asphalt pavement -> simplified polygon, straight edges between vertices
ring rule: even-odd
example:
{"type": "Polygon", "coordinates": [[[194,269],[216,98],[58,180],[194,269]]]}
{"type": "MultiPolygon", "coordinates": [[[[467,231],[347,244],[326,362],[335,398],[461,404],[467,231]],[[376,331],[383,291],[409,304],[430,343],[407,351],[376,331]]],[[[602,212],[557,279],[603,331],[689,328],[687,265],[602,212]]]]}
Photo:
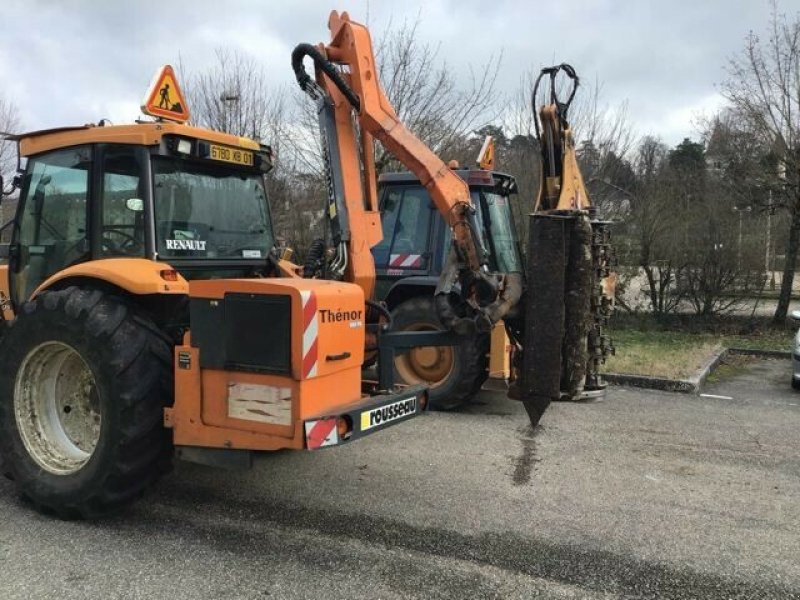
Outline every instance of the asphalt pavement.
{"type": "Polygon", "coordinates": [[[789,360],[752,362],[744,371],[707,387],[706,397],[613,387],[604,401],[590,404],[556,404],[547,412],[540,427],[531,432],[520,404],[485,391],[469,409],[455,413],[434,413],[342,448],[313,452],[282,452],[263,456],[252,471],[230,472],[185,463],[124,515],[96,523],[64,522],[36,513],[16,495],[12,482],[0,480],[0,599],[221,598],[800,598],[800,395],[789,388],[789,360]]]}

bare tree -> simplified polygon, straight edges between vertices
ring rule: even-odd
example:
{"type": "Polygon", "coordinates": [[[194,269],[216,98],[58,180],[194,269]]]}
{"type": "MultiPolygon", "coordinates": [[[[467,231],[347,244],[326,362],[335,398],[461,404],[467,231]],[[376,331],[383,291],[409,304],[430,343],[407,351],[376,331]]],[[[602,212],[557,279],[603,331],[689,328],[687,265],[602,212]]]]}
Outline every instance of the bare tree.
{"type": "Polygon", "coordinates": [[[712,173],[697,183],[705,188],[698,189],[687,210],[680,213],[687,226],[689,244],[679,244],[682,231],[678,228],[673,232],[673,240],[681,249],[682,264],[678,274],[678,291],[698,316],[712,316],[729,312],[740,305],[748,294],[758,290],[763,280],[762,265],[754,253],[740,246],[737,253],[737,244],[741,244],[737,231],[738,214],[732,210],[731,199],[720,182],[724,175],[712,173]]]}
{"type": "MultiPolygon", "coordinates": [[[[10,198],[2,198],[2,192],[12,192],[11,178],[15,175],[17,164],[17,153],[16,142],[4,139],[6,134],[19,134],[20,120],[16,106],[9,100],[0,96],[0,174],[3,180],[3,188],[0,192],[0,200],[4,200],[0,205],[0,225],[7,223],[13,217],[17,203],[17,192],[14,190],[10,198]]],[[[6,228],[2,233],[2,241],[8,242],[10,234],[10,229],[6,228]]]]}
{"type": "MultiPolygon", "coordinates": [[[[0,96],[0,137],[4,134],[12,134],[19,133],[20,121],[17,107],[9,100],[0,96]]],[[[15,142],[0,139],[0,172],[7,183],[10,177],[14,174],[16,167],[16,149],[15,142]]]]}
{"type": "Polygon", "coordinates": [[[774,316],[775,322],[783,322],[787,315],[800,245],[800,13],[790,19],[778,13],[777,6],[773,3],[769,34],[765,42],[753,32],[748,36],[744,51],[730,61],[727,80],[723,83],[722,90],[737,118],[742,120],[759,138],[764,147],[770,148],[775,157],[774,169],[765,169],[766,184],[764,196],[772,196],[772,204],[786,210],[789,216],[788,231],[782,282],[778,304],[774,316]]]}
{"type": "MultiPolygon", "coordinates": [[[[493,121],[503,109],[503,102],[494,89],[502,55],[489,56],[486,63],[476,70],[470,69],[464,73],[465,81],[461,81],[454,71],[441,57],[439,45],[420,42],[418,30],[420,17],[413,21],[405,21],[398,27],[389,25],[379,37],[375,50],[380,79],[388,98],[403,124],[435,152],[446,159],[464,157],[469,135],[474,131],[493,121]]],[[[313,104],[299,91],[296,95],[300,103],[300,114],[297,119],[298,127],[288,132],[299,167],[312,171],[321,171],[321,153],[317,128],[317,118],[313,104]]],[[[380,171],[402,168],[380,144],[375,145],[376,170],[380,171]]]]}
{"type": "Polygon", "coordinates": [[[588,84],[583,81],[570,112],[570,119],[576,140],[590,140],[604,154],[612,153],[620,159],[624,159],[636,148],[637,138],[629,118],[627,101],[623,101],[619,105],[613,106],[606,103],[603,99],[603,83],[596,77],[593,82],[588,84]]]}
{"type": "MultiPolygon", "coordinates": [[[[386,28],[376,49],[376,60],[384,88],[401,121],[438,155],[446,157],[457,152],[471,132],[493,121],[502,112],[503,102],[495,91],[496,78],[502,58],[501,54],[487,56],[487,62],[476,70],[470,67],[466,73],[466,85],[461,84],[448,64],[440,58],[440,45],[420,42],[418,28],[421,21],[419,17],[414,21],[406,21],[396,29],[390,25],[386,28]]],[[[391,163],[391,156],[381,147],[376,158],[376,166],[380,172],[391,163]]]]}
{"type": "Polygon", "coordinates": [[[637,267],[634,274],[630,274],[631,286],[635,289],[641,288],[649,302],[651,312],[661,315],[673,312],[680,306],[681,298],[676,287],[677,274],[682,266],[681,257],[676,248],[674,237],[678,222],[674,202],[676,192],[668,167],[668,148],[658,139],[646,135],[639,146],[633,166],[636,180],[627,196],[624,208],[618,212],[624,216],[615,231],[615,236],[621,244],[618,249],[621,263],[637,267]],[[645,280],[638,282],[640,273],[645,280]]]}
{"type": "Polygon", "coordinates": [[[283,111],[283,95],[269,86],[264,71],[253,58],[229,48],[222,47],[215,50],[215,62],[205,70],[189,75],[187,83],[187,94],[194,122],[202,126],[260,140],[273,136],[283,111]]]}

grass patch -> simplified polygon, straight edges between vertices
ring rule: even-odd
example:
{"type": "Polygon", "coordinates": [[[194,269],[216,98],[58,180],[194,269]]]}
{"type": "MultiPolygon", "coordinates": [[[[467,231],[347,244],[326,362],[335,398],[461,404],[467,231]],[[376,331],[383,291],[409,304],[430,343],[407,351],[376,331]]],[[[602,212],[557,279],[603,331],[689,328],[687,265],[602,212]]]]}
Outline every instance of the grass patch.
{"type": "Polygon", "coordinates": [[[723,346],[711,336],[707,337],[681,332],[622,330],[612,332],[611,336],[617,353],[608,359],[605,366],[608,372],[681,379],[689,377],[706,363],[723,346]]]}
{"type": "Polygon", "coordinates": [[[759,360],[755,357],[746,355],[729,355],[709,376],[707,381],[713,383],[732,378],[745,370],[747,366],[757,360],[759,360]]]}
{"type": "Polygon", "coordinates": [[[767,329],[745,335],[729,333],[716,333],[689,331],[666,331],[655,329],[649,330],[622,328],[611,331],[611,335],[617,354],[607,360],[605,370],[608,372],[682,379],[690,377],[706,364],[717,352],[726,347],[772,350],[789,350],[793,332],[786,330],[767,329]]]}

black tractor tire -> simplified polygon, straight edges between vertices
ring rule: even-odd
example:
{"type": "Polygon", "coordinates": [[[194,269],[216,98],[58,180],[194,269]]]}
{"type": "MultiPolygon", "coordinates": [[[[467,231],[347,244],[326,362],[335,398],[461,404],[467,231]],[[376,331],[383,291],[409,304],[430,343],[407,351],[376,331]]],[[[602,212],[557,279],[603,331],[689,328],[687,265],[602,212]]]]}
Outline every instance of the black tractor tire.
{"type": "Polygon", "coordinates": [[[124,300],[95,289],[71,287],[60,291],[46,291],[24,305],[0,343],[0,450],[5,468],[23,496],[41,511],[64,519],[97,518],[118,511],[133,501],[171,467],[172,450],[171,435],[163,426],[163,409],[173,402],[172,344],[153,322],[124,300]],[[58,383],[50,388],[38,383],[46,374],[58,383]]]}
{"type": "MultiPolygon", "coordinates": [[[[430,407],[437,410],[452,410],[468,402],[480,389],[488,374],[488,357],[490,337],[487,333],[466,337],[459,346],[418,349],[413,349],[402,353],[398,352],[395,359],[395,377],[398,382],[409,384],[425,383],[430,385],[429,400],[430,407]]],[[[427,331],[442,330],[443,326],[438,318],[432,297],[416,296],[403,302],[392,310],[393,331],[427,331]]]]}

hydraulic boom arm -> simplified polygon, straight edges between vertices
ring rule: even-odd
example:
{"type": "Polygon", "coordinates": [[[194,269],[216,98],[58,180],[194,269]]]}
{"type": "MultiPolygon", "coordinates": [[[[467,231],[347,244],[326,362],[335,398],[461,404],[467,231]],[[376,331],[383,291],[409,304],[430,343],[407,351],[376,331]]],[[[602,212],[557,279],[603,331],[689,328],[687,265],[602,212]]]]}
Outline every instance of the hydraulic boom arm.
{"type": "MultiPolygon", "coordinates": [[[[327,276],[360,284],[369,303],[374,296],[375,268],[370,249],[383,238],[378,209],[373,145],[375,138],[418,178],[452,229],[452,245],[435,292],[435,305],[442,325],[461,334],[489,331],[502,318],[513,342],[516,383],[513,396],[523,401],[532,423],[536,424],[551,400],[564,396],[576,398],[586,390],[599,390],[604,386],[597,375],[599,323],[592,310],[595,305],[593,294],[604,267],[595,256],[596,245],[590,204],[575,157],[574,142],[566,120],[568,103],[560,103],[551,90],[551,101],[541,109],[537,129],[543,164],[542,188],[529,220],[529,241],[525,272],[490,273],[468,184],[401,123],[380,84],[369,32],[365,27],[334,11],[328,21],[332,41],[326,45],[299,44],[292,53],[292,66],[300,86],[317,104],[328,188],[328,215],[336,253],[328,268],[327,276]],[[306,72],[303,62],[308,56],[315,64],[315,78],[306,72]]],[[[573,70],[562,65],[548,70],[552,90],[556,74],[564,69],[578,86],[573,70]]]]}
{"type": "Polygon", "coordinates": [[[348,14],[334,11],[330,16],[331,43],[317,47],[307,44],[297,46],[292,55],[292,65],[299,84],[315,100],[318,109],[327,176],[333,239],[338,251],[333,266],[335,275],[361,285],[368,299],[373,296],[375,275],[369,249],[380,241],[381,233],[375,186],[376,176],[373,155],[373,140],[377,139],[404,165],[417,176],[452,229],[453,249],[437,290],[437,306],[441,319],[446,326],[465,333],[474,328],[487,332],[518,300],[521,293],[521,278],[513,274],[500,276],[489,273],[467,184],[432,151],[401,123],[380,84],[369,32],[363,25],[350,21],[348,14]],[[461,297],[471,308],[468,319],[454,309],[456,283],[461,283],[461,297]],[[316,78],[312,79],[303,66],[304,57],[310,57],[316,66],[316,78]]]}

